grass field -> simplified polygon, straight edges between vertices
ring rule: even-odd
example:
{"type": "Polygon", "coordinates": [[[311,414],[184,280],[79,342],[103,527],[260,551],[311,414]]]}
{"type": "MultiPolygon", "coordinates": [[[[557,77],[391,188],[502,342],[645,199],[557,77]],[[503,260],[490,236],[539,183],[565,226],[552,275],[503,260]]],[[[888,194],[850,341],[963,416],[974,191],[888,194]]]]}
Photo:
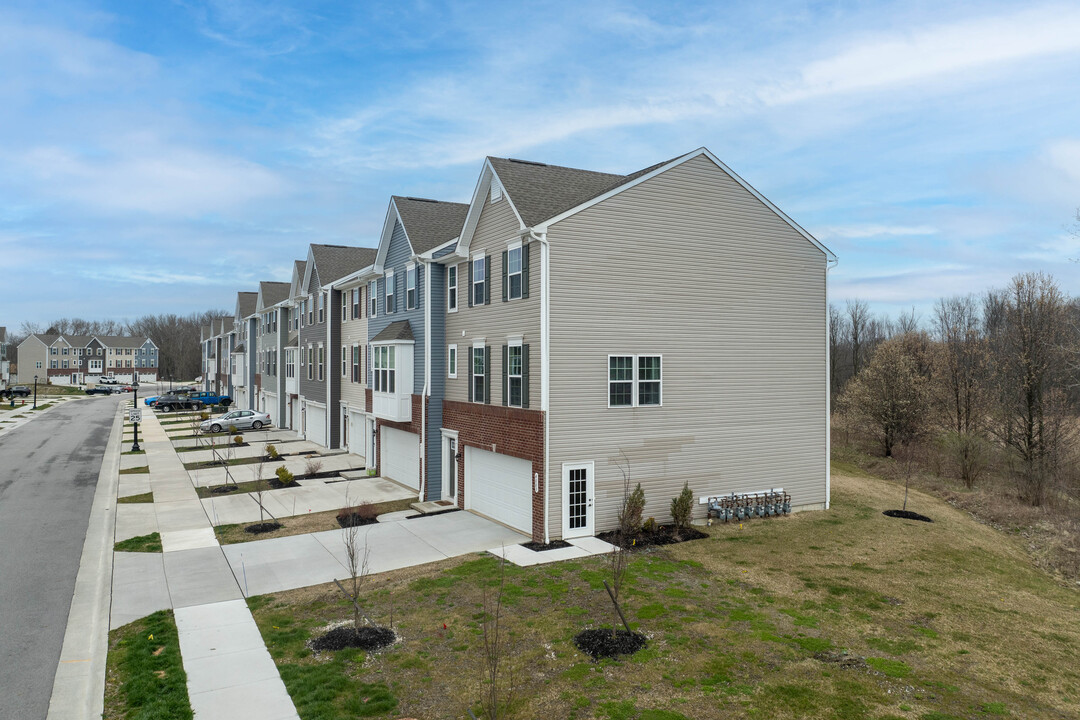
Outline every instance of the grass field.
{"type": "Polygon", "coordinates": [[[103,719],[108,720],[138,719],[143,720],[187,720],[193,717],[186,686],[186,675],[181,662],[178,635],[172,611],[167,610],[158,612],[109,632],[109,651],[107,663],[103,719]]]}
{"type": "MultiPolygon", "coordinates": [[[[710,538],[634,555],[624,593],[627,618],[649,637],[648,648],[624,660],[595,662],[577,650],[571,640],[580,629],[611,625],[613,613],[603,587],[605,560],[594,558],[526,568],[507,567],[504,614],[516,691],[511,717],[628,720],[739,718],[919,718],[1059,718],[1080,716],[1080,588],[1059,584],[1034,566],[1017,539],[980,524],[941,501],[914,491],[908,508],[935,518],[932,524],[883,517],[880,511],[900,507],[904,488],[871,478],[834,474],[832,510],[709,528],[710,538]]],[[[375,655],[350,650],[326,657],[314,656],[304,643],[324,626],[349,616],[344,600],[332,584],[249,599],[249,604],[302,718],[347,718],[371,708],[370,717],[464,718],[481,696],[483,588],[493,583],[499,565],[488,554],[370,577],[364,607],[385,625],[392,614],[402,642],[375,655]]]]}

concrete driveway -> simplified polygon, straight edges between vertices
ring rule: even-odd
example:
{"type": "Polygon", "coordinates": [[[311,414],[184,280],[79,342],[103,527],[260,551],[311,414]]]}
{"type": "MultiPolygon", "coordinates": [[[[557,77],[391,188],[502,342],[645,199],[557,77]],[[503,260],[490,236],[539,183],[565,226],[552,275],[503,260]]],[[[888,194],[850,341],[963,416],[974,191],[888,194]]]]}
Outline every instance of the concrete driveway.
{"type": "MultiPolygon", "coordinates": [[[[434,562],[469,553],[494,550],[528,541],[525,535],[468,512],[458,512],[373,524],[360,528],[358,542],[361,548],[370,547],[369,571],[375,573],[434,562]]],[[[343,531],[332,531],[221,546],[246,597],[319,584],[347,577],[343,531]]]]}

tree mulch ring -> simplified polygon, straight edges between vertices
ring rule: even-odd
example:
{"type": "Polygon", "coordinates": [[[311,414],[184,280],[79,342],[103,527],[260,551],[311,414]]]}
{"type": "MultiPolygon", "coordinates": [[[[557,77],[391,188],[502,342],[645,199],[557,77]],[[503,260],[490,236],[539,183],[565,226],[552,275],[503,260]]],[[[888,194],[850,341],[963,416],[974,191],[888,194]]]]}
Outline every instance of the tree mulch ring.
{"type": "Polygon", "coordinates": [[[281,528],[283,524],[276,522],[261,522],[263,523],[258,523],[245,527],[245,532],[256,534],[260,534],[274,531],[281,528]]]}
{"type": "Polygon", "coordinates": [[[272,478],[267,481],[268,486],[272,489],[292,488],[300,486],[295,478],[287,484],[282,483],[280,479],[276,478],[272,478]]]}
{"type": "Polygon", "coordinates": [[[226,485],[216,486],[212,488],[210,492],[214,494],[224,494],[238,490],[238,486],[234,484],[232,485],[226,485]]]}
{"type": "Polygon", "coordinates": [[[339,514],[336,519],[340,527],[344,528],[349,527],[357,527],[377,523],[377,517],[364,517],[357,513],[353,513],[346,515],[339,514]]]}
{"type": "Polygon", "coordinates": [[[643,634],[624,630],[617,630],[613,633],[612,629],[596,628],[582,631],[574,637],[574,643],[578,649],[596,659],[615,657],[622,655],[631,655],[646,646],[647,640],[643,634]]]}
{"type": "Polygon", "coordinates": [[[563,548],[571,546],[571,544],[564,540],[554,540],[546,544],[534,541],[520,544],[521,546],[533,551],[539,552],[563,548]]]}
{"type": "Polygon", "coordinates": [[[316,651],[337,650],[354,647],[369,651],[377,650],[392,644],[396,639],[396,634],[392,629],[381,627],[363,627],[358,629],[353,627],[346,626],[336,628],[319,637],[312,640],[310,644],[311,648],[316,651]]]}
{"type": "Polygon", "coordinates": [[[915,520],[931,523],[933,520],[926,516],[911,511],[901,510],[888,510],[883,511],[883,515],[890,517],[915,520]]]}
{"type": "MultiPolygon", "coordinates": [[[[626,540],[625,545],[626,549],[633,549],[667,545],[688,541],[708,538],[709,535],[694,528],[688,528],[680,531],[672,526],[658,526],[654,531],[643,530],[626,540]]],[[[599,539],[614,545],[618,543],[618,531],[608,531],[595,536],[599,539]]]]}

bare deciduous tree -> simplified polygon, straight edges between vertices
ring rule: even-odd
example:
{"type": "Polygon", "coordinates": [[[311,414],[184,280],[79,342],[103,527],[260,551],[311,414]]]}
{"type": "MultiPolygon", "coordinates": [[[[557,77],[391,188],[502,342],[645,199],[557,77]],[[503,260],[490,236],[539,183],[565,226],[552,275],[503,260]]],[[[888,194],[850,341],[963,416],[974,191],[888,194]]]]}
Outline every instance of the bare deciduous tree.
{"type": "Polygon", "coordinates": [[[864,344],[867,338],[871,317],[868,304],[858,299],[847,302],[846,309],[848,337],[850,348],[852,375],[857,376],[860,371],[865,352],[864,344]]]}
{"type": "Polygon", "coordinates": [[[514,670],[507,658],[509,647],[508,641],[503,638],[503,597],[505,586],[505,573],[506,561],[501,555],[498,560],[498,570],[497,583],[494,589],[485,584],[483,592],[483,614],[482,629],[484,673],[487,684],[482,695],[481,707],[488,720],[495,720],[506,712],[512,703],[515,689],[514,670]]]}

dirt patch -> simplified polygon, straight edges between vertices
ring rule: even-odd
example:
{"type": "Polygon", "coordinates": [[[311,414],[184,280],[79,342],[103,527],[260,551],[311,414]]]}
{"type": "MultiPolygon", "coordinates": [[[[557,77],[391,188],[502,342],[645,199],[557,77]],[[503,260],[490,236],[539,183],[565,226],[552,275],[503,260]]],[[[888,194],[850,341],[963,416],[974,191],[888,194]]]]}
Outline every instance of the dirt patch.
{"type": "Polygon", "coordinates": [[[583,631],[574,636],[574,643],[576,647],[596,660],[603,658],[611,658],[623,655],[631,655],[646,647],[647,641],[643,634],[624,630],[614,630],[598,628],[583,631]]]}

